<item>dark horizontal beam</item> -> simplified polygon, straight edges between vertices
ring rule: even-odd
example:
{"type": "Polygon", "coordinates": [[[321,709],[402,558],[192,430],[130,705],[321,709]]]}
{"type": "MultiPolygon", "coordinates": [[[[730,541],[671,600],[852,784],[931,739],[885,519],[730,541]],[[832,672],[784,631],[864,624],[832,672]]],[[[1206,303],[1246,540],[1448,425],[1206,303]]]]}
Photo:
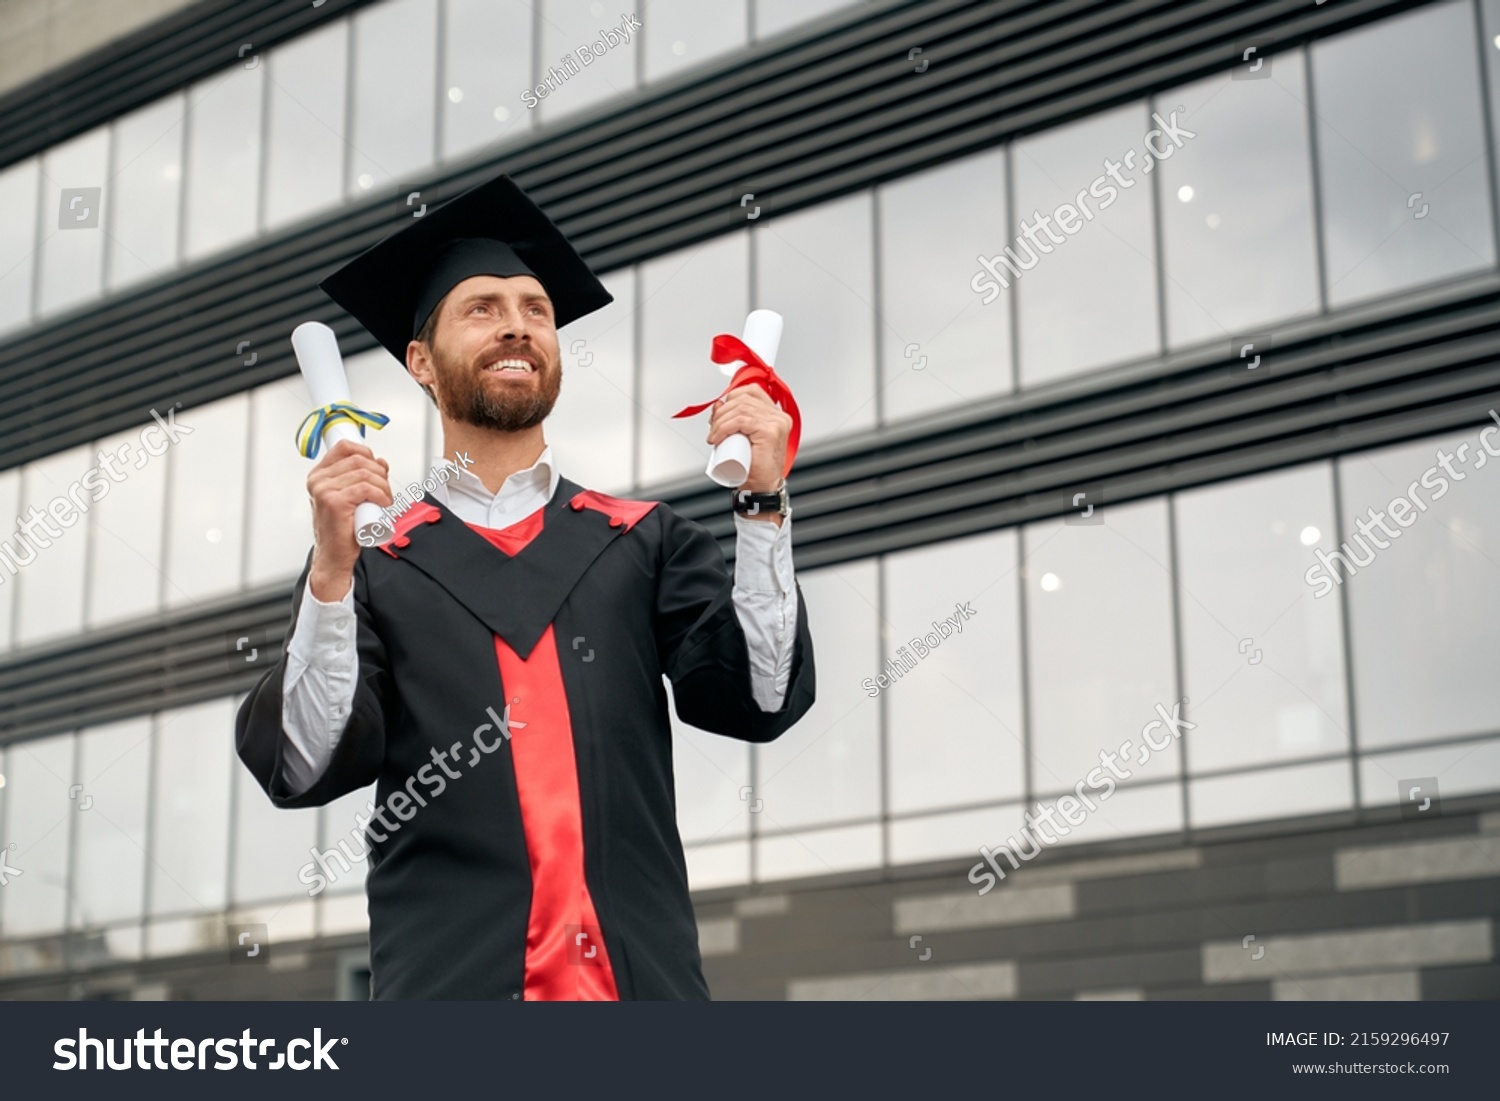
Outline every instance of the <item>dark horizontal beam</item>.
{"type": "Polygon", "coordinates": [[[757,45],[706,74],[685,76],[586,115],[565,129],[510,144],[481,161],[405,182],[392,191],[217,259],[192,265],[158,282],[83,307],[0,343],[0,468],[14,466],[132,426],[152,407],[201,405],[296,372],[287,336],[304,319],[327,320],[338,332],[347,355],[374,347],[374,340],[315,289],[324,275],[410,218],[402,197],[414,187],[435,203],[501,170],[511,173],[550,212],[598,271],[607,271],[746,226],[738,196],[754,190],[766,220],[1228,67],[1248,37],[1270,52],[1414,5],[1413,0],[1357,0],[1322,6],[1292,1],[1057,0],[1048,4],[993,0],[925,0],[875,5],[803,40],[757,45]],[[257,350],[257,366],[247,369],[233,350],[245,340],[257,350]],[[930,69],[916,74],[906,54],[921,42],[930,69]]]}
{"type": "MultiPolygon", "coordinates": [[[[987,405],[809,450],[792,475],[796,567],[806,569],[1066,514],[1076,488],[1102,483],[1105,517],[1113,504],[1488,423],[1488,409],[1500,407],[1500,276],[1492,273],[1383,304],[1278,329],[1273,349],[1255,376],[1237,368],[1227,349],[1189,362],[1177,358],[994,401],[987,405]]],[[[40,736],[223,696],[247,688],[285,636],[291,609],[290,591],[275,586],[10,656],[0,667],[0,742],[40,736]]],[[[665,485],[657,497],[706,524],[730,553],[734,535],[717,488],[706,489],[701,478],[665,485]]]]}

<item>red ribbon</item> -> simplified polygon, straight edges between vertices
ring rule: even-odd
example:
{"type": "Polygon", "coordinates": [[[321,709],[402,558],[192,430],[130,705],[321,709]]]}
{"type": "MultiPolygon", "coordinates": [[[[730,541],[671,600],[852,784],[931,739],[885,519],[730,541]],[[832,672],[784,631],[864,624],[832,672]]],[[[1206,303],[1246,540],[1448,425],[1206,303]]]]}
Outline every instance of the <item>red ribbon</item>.
{"type": "Polygon", "coordinates": [[[789,432],[783,478],[790,472],[799,446],[801,429],[801,416],[794,397],[784,381],[748,346],[740,338],[727,334],[720,334],[714,337],[710,357],[714,363],[723,364],[740,361],[744,364],[736,370],[729,383],[721,394],[707,402],[689,406],[672,416],[676,418],[693,416],[709,408],[736,388],[751,384],[760,386],[776,404],[793,418],[789,432]]]}

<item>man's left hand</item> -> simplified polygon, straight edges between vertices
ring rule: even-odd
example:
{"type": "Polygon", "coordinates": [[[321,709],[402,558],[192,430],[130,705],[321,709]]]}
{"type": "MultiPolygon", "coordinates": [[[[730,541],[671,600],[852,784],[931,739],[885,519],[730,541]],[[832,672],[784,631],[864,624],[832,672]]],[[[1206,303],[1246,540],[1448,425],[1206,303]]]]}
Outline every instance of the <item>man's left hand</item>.
{"type": "Polygon", "coordinates": [[[751,444],[751,460],[747,480],[738,488],[754,492],[775,492],[782,484],[789,433],[793,422],[791,416],[780,409],[759,385],[751,384],[736,388],[713,405],[707,441],[712,446],[737,433],[745,435],[751,444]]]}

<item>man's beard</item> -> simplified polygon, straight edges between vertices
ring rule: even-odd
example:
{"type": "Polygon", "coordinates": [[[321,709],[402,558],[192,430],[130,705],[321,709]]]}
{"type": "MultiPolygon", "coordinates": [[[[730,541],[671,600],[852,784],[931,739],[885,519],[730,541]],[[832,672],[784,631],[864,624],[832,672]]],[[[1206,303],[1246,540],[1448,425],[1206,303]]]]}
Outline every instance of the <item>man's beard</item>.
{"type": "MultiPolygon", "coordinates": [[[[522,358],[535,359],[539,385],[514,386],[508,383],[496,390],[486,383],[483,369],[477,366],[469,367],[449,359],[433,343],[431,350],[435,370],[441,384],[436,391],[440,412],[449,419],[499,431],[516,432],[536,427],[549,415],[560,393],[561,372],[559,364],[543,360],[540,353],[530,350],[522,358]]],[[[506,358],[504,354],[487,354],[485,362],[506,358]]]]}

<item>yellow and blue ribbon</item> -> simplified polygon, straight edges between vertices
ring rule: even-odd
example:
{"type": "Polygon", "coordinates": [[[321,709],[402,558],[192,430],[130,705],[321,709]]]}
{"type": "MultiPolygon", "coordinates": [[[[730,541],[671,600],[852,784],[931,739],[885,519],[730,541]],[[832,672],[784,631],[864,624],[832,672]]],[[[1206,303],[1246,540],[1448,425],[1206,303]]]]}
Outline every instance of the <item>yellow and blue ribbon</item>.
{"type": "Polygon", "coordinates": [[[333,425],[343,422],[355,424],[363,437],[368,426],[379,430],[389,423],[389,417],[379,413],[363,410],[347,402],[334,402],[315,409],[309,413],[296,431],[297,450],[306,458],[315,459],[319,452],[324,432],[333,425]]]}

